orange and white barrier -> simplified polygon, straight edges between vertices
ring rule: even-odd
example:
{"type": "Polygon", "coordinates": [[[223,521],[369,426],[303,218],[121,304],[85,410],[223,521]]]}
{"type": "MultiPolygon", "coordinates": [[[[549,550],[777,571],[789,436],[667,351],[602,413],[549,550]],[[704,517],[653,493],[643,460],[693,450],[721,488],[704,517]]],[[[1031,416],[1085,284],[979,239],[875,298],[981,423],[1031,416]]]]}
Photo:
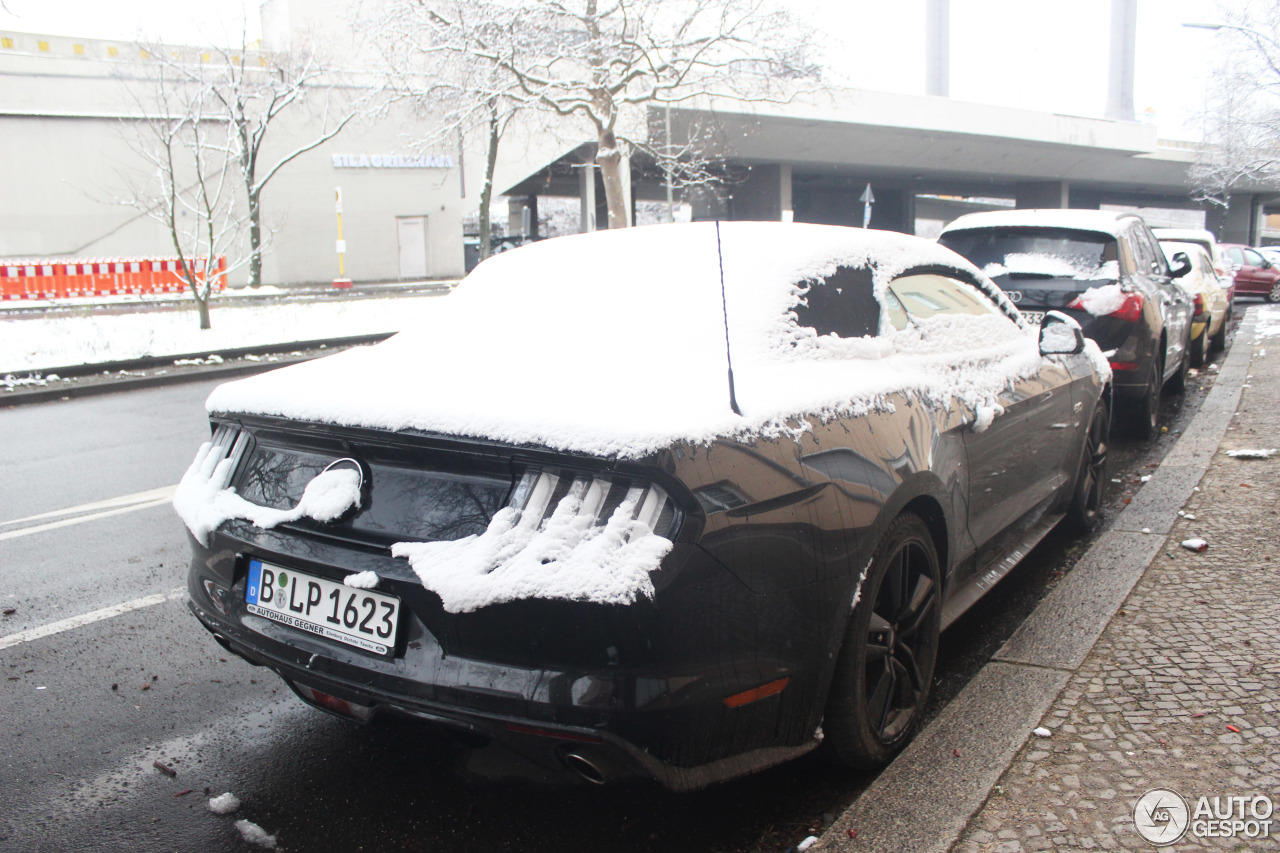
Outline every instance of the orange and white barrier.
{"type": "MultiPolygon", "coordinates": [[[[187,289],[186,277],[182,273],[182,260],[171,258],[133,258],[78,260],[0,260],[0,299],[53,299],[116,295],[180,294],[187,289]]],[[[197,280],[204,281],[212,273],[211,291],[226,290],[226,257],[220,255],[210,271],[206,256],[200,256],[186,261],[193,266],[197,280]]]]}

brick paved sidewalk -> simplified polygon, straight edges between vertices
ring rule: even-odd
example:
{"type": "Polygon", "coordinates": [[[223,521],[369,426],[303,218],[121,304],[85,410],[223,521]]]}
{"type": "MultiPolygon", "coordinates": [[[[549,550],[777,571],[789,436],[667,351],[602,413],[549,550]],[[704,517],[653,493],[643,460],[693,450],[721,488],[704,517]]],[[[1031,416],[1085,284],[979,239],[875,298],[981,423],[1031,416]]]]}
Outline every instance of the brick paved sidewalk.
{"type": "Polygon", "coordinates": [[[1170,849],[1280,849],[1280,459],[1237,459],[1225,455],[1230,449],[1280,448],[1280,337],[1255,342],[1240,335],[1233,346],[1254,348],[1249,373],[1234,419],[1204,477],[1157,556],[1041,722],[1052,736],[1028,740],[954,846],[953,851],[1094,850],[1154,850],[1137,832],[1132,818],[1136,801],[1154,787],[1181,793],[1194,813],[1199,797],[1266,796],[1278,807],[1267,838],[1199,838],[1190,831],[1170,849]],[[1209,550],[1197,554],[1179,545],[1192,536],[1208,540],[1209,550]]]}

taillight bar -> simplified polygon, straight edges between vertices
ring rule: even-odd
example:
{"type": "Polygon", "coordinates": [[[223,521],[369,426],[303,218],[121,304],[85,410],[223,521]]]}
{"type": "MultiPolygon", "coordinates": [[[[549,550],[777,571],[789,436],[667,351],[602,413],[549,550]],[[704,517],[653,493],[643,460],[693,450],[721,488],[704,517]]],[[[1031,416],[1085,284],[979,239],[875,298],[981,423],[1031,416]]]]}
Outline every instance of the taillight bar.
{"type": "MultiPolygon", "coordinates": [[[[1137,322],[1141,317],[1145,301],[1143,294],[1136,292],[1129,292],[1124,294],[1124,299],[1120,307],[1106,316],[1112,317],[1127,322],[1137,322]]],[[[1078,310],[1087,310],[1081,297],[1077,297],[1066,307],[1078,310]]]]}

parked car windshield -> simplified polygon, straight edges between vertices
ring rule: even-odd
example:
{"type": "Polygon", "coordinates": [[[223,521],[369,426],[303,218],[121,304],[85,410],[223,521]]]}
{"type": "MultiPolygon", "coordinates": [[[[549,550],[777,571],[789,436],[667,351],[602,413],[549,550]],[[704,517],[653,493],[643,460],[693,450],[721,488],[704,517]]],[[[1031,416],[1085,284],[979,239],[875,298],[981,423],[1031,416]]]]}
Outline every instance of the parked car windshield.
{"type": "Polygon", "coordinates": [[[938,239],[941,244],[963,256],[993,278],[1065,278],[1089,280],[1114,279],[1119,276],[1117,239],[1104,233],[1038,227],[1034,228],[986,228],[964,229],[944,234],[938,239]]]}

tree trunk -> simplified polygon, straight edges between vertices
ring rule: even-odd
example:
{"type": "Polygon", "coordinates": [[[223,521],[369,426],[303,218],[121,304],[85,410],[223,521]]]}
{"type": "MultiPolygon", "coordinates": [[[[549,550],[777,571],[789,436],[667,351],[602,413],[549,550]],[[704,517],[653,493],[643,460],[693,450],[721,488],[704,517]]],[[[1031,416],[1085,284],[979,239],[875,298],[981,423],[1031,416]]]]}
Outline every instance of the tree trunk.
{"type": "Polygon", "coordinates": [[[608,215],[608,228],[624,228],[629,226],[629,203],[621,168],[623,159],[617,140],[612,130],[602,130],[599,134],[597,160],[601,173],[605,192],[608,215]]]}
{"type": "Polygon", "coordinates": [[[479,222],[480,236],[480,248],[479,259],[483,260],[491,254],[491,235],[490,208],[500,135],[500,128],[496,110],[496,100],[490,98],[488,127],[489,131],[486,168],[480,196],[479,222]]]}
{"type": "Polygon", "coordinates": [[[261,274],[262,260],[260,215],[259,198],[257,193],[250,193],[248,199],[250,253],[248,279],[249,286],[255,288],[261,286],[261,274]]]}
{"type": "MultiPolygon", "coordinates": [[[[211,330],[209,299],[212,289],[201,291],[202,284],[191,277],[187,282],[197,308],[200,330],[211,330]]],[[[206,275],[213,275],[213,269],[206,269],[206,275]]]]}

